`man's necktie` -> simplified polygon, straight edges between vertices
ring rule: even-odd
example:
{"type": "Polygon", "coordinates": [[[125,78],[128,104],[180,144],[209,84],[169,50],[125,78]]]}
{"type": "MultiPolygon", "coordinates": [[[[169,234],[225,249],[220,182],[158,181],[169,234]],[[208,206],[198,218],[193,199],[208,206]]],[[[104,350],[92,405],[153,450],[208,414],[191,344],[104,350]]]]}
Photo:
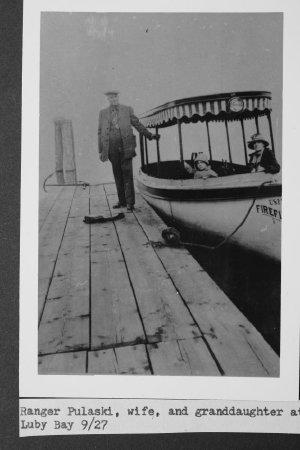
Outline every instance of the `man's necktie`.
{"type": "Polygon", "coordinates": [[[111,123],[113,128],[119,129],[118,117],[118,113],[117,108],[116,110],[115,108],[111,110],[111,123]]]}

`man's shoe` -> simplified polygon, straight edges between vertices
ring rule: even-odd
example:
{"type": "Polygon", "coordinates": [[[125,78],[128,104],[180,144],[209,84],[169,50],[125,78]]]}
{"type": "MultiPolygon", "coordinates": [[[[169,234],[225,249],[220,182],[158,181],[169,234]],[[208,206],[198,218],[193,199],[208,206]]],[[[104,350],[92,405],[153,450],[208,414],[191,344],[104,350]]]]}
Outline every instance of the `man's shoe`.
{"type": "Polygon", "coordinates": [[[117,209],[123,207],[127,206],[125,205],[127,204],[123,204],[119,202],[111,207],[114,209],[117,209]]]}
{"type": "Polygon", "coordinates": [[[133,211],[134,209],[134,205],[127,205],[127,210],[129,211],[133,211]]]}

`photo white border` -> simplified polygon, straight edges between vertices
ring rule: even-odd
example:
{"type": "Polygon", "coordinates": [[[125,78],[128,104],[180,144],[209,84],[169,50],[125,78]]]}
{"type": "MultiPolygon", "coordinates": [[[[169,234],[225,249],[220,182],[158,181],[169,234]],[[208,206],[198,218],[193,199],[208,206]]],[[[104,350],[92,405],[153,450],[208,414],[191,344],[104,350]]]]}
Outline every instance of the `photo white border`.
{"type": "Polygon", "coordinates": [[[142,7],[141,2],[128,1],[66,0],[24,0],[23,39],[23,62],[21,192],[20,296],[20,397],[142,398],[214,399],[259,400],[280,400],[285,401],[298,399],[299,372],[299,312],[297,286],[297,268],[293,261],[299,228],[299,217],[295,216],[296,196],[294,192],[300,164],[296,161],[299,156],[294,148],[298,145],[297,120],[299,101],[295,100],[295,91],[298,87],[299,75],[299,66],[296,62],[297,54],[297,39],[299,35],[299,7],[296,1],[271,1],[253,0],[250,6],[238,1],[229,1],[225,2],[219,1],[186,1],[181,6],[178,2],[154,1],[142,7]],[[235,12],[284,12],[283,147],[283,177],[284,181],[283,198],[283,240],[281,342],[280,378],[214,377],[143,376],[73,375],[38,375],[37,370],[38,339],[37,335],[38,269],[39,135],[39,107],[40,15],[41,11],[88,12],[235,12]]]}

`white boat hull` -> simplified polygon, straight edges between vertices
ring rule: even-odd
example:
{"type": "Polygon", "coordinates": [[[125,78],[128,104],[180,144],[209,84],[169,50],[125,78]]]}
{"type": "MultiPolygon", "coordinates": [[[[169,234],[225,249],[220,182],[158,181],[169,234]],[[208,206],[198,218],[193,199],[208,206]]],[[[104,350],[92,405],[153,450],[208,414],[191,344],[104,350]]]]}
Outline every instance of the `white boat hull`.
{"type": "Polygon", "coordinates": [[[270,189],[268,195],[259,195],[261,183],[279,186],[278,176],[263,174],[253,174],[237,175],[215,179],[204,180],[166,180],[156,179],[140,173],[138,181],[138,187],[146,201],[163,215],[173,220],[175,225],[189,229],[199,235],[199,241],[205,244],[205,235],[216,236],[216,244],[226,238],[237,228],[237,230],[230,239],[230,242],[280,262],[281,256],[281,196],[278,189],[276,195],[269,195],[277,190],[270,189]],[[201,194],[207,190],[211,193],[215,188],[216,196],[210,198],[180,199],[171,194],[179,187],[181,192],[186,191],[191,193],[202,190],[201,194]],[[226,195],[218,195],[227,189],[235,189],[235,198],[218,198],[226,195]],[[238,187],[245,188],[249,187],[254,195],[245,198],[245,189],[238,195],[238,187]],[[237,227],[246,219],[240,228],[237,227]]]}

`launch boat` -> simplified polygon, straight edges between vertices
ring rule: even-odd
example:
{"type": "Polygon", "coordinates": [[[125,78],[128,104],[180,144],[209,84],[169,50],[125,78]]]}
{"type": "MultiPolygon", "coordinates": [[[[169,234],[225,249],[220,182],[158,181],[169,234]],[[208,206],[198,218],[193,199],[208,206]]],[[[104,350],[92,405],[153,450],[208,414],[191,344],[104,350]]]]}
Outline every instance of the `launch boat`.
{"type": "MultiPolygon", "coordinates": [[[[226,93],[188,98],[172,101],[151,110],[140,116],[140,120],[146,127],[155,129],[156,133],[162,133],[162,129],[174,126],[178,128],[179,159],[163,160],[161,156],[160,141],[156,141],[157,162],[149,162],[148,141],[140,134],[141,167],[137,179],[138,189],[147,202],[173,225],[192,231],[199,243],[213,242],[216,246],[225,241],[242,247],[276,261],[280,261],[281,253],[281,199],[282,193],[281,172],[274,174],[263,172],[250,173],[247,149],[247,139],[251,129],[259,133],[264,125],[268,132],[272,150],[275,155],[271,116],[271,93],[264,91],[249,91],[243,92],[226,93]],[[186,124],[195,124],[199,122],[205,133],[207,148],[198,148],[207,153],[211,169],[217,173],[218,178],[196,179],[186,172],[185,167],[182,126],[186,124]],[[212,122],[214,129],[223,128],[224,142],[222,155],[217,159],[214,155],[214,148],[211,130],[212,122]],[[234,121],[241,133],[232,133],[230,128],[234,121]]],[[[186,161],[193,165],[194,153],[186,161]]]]}

